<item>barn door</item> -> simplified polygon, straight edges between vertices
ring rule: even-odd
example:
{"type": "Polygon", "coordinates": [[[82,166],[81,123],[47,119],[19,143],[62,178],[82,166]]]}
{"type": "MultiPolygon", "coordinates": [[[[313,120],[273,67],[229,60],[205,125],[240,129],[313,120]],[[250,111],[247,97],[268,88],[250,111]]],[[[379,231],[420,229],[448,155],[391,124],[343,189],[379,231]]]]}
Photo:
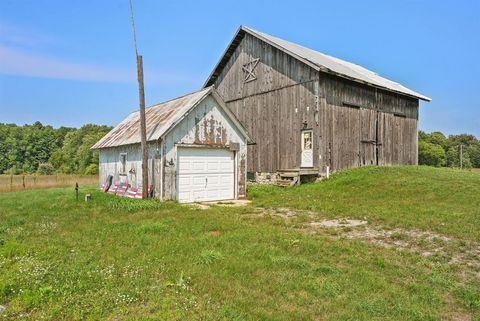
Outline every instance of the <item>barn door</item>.
{"type": "Polygon", "coordinates": [[[301,134],[302,143],[301,145],[302,149],[301,162],[301,167],[313,167],[313,134],[312,130],[304,130],[301,134]]]}
{"type": "Polygon", "coordinates": [[[361,166],[372,165],[377,165],[377,137],[376,133],[378,124],[377,123],[377,118],[376,111],[362,108],[360,111],[361,130],[360,155],[359,153],[360,158],[359,162],[361,166]]]}
{"type": "Polygon", "coordinates": [[[393,165],[392,157],[394,144],[393,140],[394,132],[394,114],[377,111],[377,139],[378,143],[377,145],[378,165],[393,165]]]}

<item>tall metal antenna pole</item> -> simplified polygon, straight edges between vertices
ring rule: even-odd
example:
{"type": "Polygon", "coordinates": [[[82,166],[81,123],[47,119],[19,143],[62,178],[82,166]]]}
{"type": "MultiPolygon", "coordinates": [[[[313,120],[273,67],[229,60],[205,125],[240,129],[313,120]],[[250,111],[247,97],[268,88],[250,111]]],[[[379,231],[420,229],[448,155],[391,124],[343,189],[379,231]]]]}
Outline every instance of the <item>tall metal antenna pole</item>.
{"type": "Polygon", "coordinates": [[[142,197],[147,199],[148,195],[148,156],[147,152],[146,131],[145,101],[144,88],[143,65],[143,60],[142,56],[138,54],[136,34],[134,18],[132,0],[129,0],[130,6],[130,10],[132,27],[134,44],[136,58],[137,64],[137,74],[139,94],[140,116],[141,146],[142,160],[142,197]]]}

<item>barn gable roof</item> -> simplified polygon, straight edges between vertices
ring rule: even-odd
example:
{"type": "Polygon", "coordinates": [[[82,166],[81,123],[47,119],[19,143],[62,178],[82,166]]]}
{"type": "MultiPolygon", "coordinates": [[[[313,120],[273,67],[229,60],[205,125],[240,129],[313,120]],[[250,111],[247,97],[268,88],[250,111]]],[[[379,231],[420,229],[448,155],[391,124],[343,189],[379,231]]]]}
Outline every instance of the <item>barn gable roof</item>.
{"type": "Polygon", "coordinates": [[[316,70],[334,74],[338,76],[369,85],[427,101],[431,101],[430,98],[412,90],[398,83],[383,77],[374,72],[363,67],[322,53],[302,46],[270,35],[255,30],[241,25],[236,34],[207,80],[204,86],[209,86],[213,84],[246,34],[249,34],[298,59],[316,70]]]}
{"type": "MultiPolygon", "coordinates": [[[[243,126],[226,106],[212,85],[199,91],[188,94],[147,108],[145,112],[146,120],[146,131],[147,141],[155,141],[161,138],[180,122],[188,113],[208,96],[211,95],[225,112],[235,125],[246,138],[249,143],[253,141],[243,126]]],[[[135,111],[128,115],[121,123],[116,126],[95,144],[90,149],[99,149],[118,146],[141,143],[140,130],[140,122],[139,111],[135,111]]]]}

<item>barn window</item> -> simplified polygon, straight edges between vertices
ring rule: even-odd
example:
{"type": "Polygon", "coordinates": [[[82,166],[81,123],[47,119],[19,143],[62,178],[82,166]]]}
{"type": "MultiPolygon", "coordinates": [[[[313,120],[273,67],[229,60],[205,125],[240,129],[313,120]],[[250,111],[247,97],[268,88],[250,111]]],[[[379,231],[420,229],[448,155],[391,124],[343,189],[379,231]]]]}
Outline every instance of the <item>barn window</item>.
{"type": "Polygon", "coordinates": [[[310,130],[303,132],[303,140],[302,145],[303,143],[303,149],[306,150],[311,150],[312,148],[312,131],[310,130]]]}
{"type": "Polygon", "coordinates": [[[127,153],[121,153],[120,156],[121,172],[122,173],[126,173],[126,167],[127,157],[127,153]]]}

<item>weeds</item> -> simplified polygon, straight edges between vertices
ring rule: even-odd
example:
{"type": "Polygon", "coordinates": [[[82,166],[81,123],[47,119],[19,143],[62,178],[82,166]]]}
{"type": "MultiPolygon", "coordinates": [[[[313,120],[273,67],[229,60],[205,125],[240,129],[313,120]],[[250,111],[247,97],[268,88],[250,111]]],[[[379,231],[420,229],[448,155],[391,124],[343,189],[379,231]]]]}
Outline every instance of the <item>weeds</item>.
{"type": "Polygon", "coordinates": [[[461,301],[464,306],[472,310],[476,311],[480,310],[480,281],[478,280],[472,282],[472,283],[462,287],[458,290],[458,297],[459,295],[461,301]]]}
{"type": "Polygon", "coordinates": [[[109,200],[108,206],[113,210],[123,210],[129,212],[135,212],[147,210],[157,210],[161,209],[166,208],[166,205],[158,200],[155,199],[143,200],[129,198],[112,196],[109,200]]]}
{"type": "Polygon", "coordinates": [[[137,227],[138,232],[142,234],[160,234],[165,232],[168,231],[168,227],[166,224],[159,222],[144,222],[137,227]]]}
{"type": "Polygon", "coordinates": [[[198,261],[199,264],[208,265],[212,264],[217,261],[221,260],[224,258],[222,254],[220,252],[213,250],[205,250],[200,253],[200,254],[198,261]]]}
{"type": "Polygon", "coordinates": [[[200,211],[169,202],[120,198],[100,192],[95,188],[81,190],[93,195],[91,202],[76,202],[72,188],[0,194],[0,305],[6,308],[0,314],[2,320],[227,320],[368,320],[429,320],[433,321],[446,320],[460,311],[462,320],[480,320],[480,285],[478,275],[466,273],[477,252],[471,245],[479,239],[479,190],[480,172],[468,173],[438,169],[392,167],[388,168],[364,168],[334,175],[332,180],[285,189],[263,186],[248,186],[254,202],[247,208],[214,206],[200,211]],[[306,222],[343,218],[367,220],[369,225],[351,227],[347,230],[330,228],[321,233],[307,234],[301,231],[306,222]],[[380,246],[378,238],[343,238],[357,232],[368,233],[371,226],[384,226],[391,246],[380,246]],[[396,251],[395,246],[406,243],[412,249],[444,247],[447,257],[462,255],[455,266],[443,257],[408,250],[396,251]],[[264,203],[264,209],[252,208],[264,203]]]}

